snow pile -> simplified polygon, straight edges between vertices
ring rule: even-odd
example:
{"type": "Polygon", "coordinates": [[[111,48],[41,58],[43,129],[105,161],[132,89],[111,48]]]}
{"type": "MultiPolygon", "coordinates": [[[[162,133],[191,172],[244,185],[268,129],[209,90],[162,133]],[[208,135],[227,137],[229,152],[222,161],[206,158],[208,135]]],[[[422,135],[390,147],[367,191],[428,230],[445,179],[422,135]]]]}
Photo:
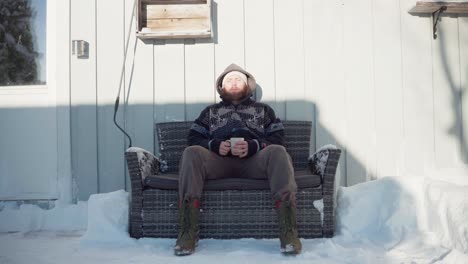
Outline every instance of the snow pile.
{"type": "MultiPolygon", "coordinates": [[[[313,239],[303,240],[303,253],[294,260],[304,263],[468,263],[468,187],[419,177],[407,178],[388,177],[377,180],[339,189],[337,197],[336,224],[337,235],[331,239],[313,239]]],[[[127,192],[121,190],[115,192],[92,195],[87,203],[65,206],[58,206],[50,210],[43,210],[31,205],[23,205],[18,208],[5,207],[0,213],[0,231],[21,231],[27,233],[0,234],[0,262],[24,263],[29,259],[43,258],[43,263],[62,263],[71,255],[76,256],[79,264],[83,257],[87,263],[100,263],[107,261],[114,263],[167,263],[179,259],[174,257],[172,251],[175,240],[146,238],[138,240],[129,237],[128,230],[129,196],[127,192]],[[83,236],[39,235],[26,231],[45,230],[69,230],[86,229],[87,222],[87,230],[83,236]],[[46,250],[57,247],[61,249],[53,251],[46,250]]],[[[241,260],[264,264],[281,263],[288,259],[280,257],[278,239],[256,239],[222,240],[207,239],[201,240],[196,253],[191,259],[195,263],[207,263],[219,261],[222,256],[234,256],[223,260],[227,263],[237,263],[241,260]]],[[[313,205],[321,211],[323,206],[322,201],[316,201],[313,205]]]]}
{"type": "Polygon", "coordinates": [[[323,209],[324,209],[323,199],[319,199],[321,200],[315,200],[313,203],[314,207],[319,211],[321,218],[321,222],[323,226],[324,213],[323,209]]]}
{"type": "Polygon", "coordinates": [[[111,193],[97,194],[91,195],[88,202],[88,224],[87,231],[80,241],[84,244],[109,243],[122,245],[134,243],[134,240],[129,237],[128,229],[129,223],[129,194],[123,190],[119,190],[111,193]]]}
{"type": "Polygon", "coordinates": [[[44,230],[57,231],[65,231],[82,230],[86,229],[87,219],[87,202],[80,202],[75,205],[58,205],[52,209],[48,210],[44,210],[35,205],[29,204],[22,204],[21,206],[11,203],[6,205],[0,213],[0,232],[23,232],[44,230]]]}
{"type": "Polygon", "coordinates": [[[340,188],[338,195],[337,222],[337,233],[344,235],[348,235],[358,239],[367,240],[381,245],[387,248],[391,248],[397,244],[406,237],[425,229],[427,225],[423,203],[423,178],[411,178],[407,179],[392,177],[388,177],[360,184],[350,187],[346,187],[340,188]]]}
{"type": "Polygon", "coordinates": [[[468,253],[468,186],[461,186],[439,181],[432,181],[426,185],[426,208],[428,215],[430,230],[437,233],[443,245],[449,248],[454,248],[464,253],[468,253]]]}

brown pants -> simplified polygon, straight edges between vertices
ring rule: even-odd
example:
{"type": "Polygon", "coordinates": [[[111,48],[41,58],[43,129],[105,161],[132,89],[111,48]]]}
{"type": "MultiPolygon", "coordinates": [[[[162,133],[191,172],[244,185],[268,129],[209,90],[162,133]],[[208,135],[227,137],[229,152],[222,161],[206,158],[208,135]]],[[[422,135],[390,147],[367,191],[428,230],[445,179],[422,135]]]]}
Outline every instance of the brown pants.
{"type": "Polygon", "coordinates": [[[294,170],[292,164],[291,158],[283,146],[277,145],[270,145],[249,158],[227,157],[221,156],[201,146],[190,146],[185,149],[181,160],[179,176],[179,201],[197,198],[201,198],[204,182],[206,180],[230,178],[268,179],[270,185],[270,189],[274,200],[290,200],[295,201],[295,194],[297,187],[294,177],[294,170]]]}

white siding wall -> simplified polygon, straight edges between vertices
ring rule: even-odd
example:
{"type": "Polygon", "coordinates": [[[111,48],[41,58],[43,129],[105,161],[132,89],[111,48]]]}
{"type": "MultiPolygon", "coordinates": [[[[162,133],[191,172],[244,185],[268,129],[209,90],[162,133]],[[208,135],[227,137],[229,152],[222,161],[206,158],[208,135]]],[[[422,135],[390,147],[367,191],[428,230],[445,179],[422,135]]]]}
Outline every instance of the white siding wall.
{"type": "MultiPolygon", "coordinates": [[[[255,96],[271,104],[282,119],[314,120],[313,149],[325,144],[335,144],[344,150],[337,175],[340,185],[350,185],[385,176],[434,175],[447,180],[468,181],[468,98],[462,95],[468,90],[468,17],[443,17],[439,27],[439,39],[432,40],[432,23],[429,17],[410,16],[407,11],[415,4],[414,0],[389,1],[385,0],[293,0],[262,1],[258,0],[215,0],[213,6],[214,40],[194,40],[142,41],[135,38],[134,26],[128,31],[133,0],[71,0],[71,36],[90,42],[90,58],[86,60],[71,59],[71,107],[73,173],[79,189],[79,199],[87,199],[90,193],[129,188],[122,153],[128,143],[112,124],[113,101],[117,91],[126,38],[130,33],[129,52],[125,64],[125,76],[122,96],[128,104],[125,110],[126,127],[133,138],[133,145],[154,150],[153,121],[194,120],[204,106],[219,100],[214,90],[215,77],[229,64],[234,62],[255,74],[261,88],[255,96]]],[[[121,111],[117,120],[123,124],[123,115],[121,111]]]]}
{"type": "MultiPolygon", "coordinates": [[[[280,0],[268,1],[253,0],[243,1],[215,0],[213,6],[214,40],[167,40],[143,41],[136,39],[133,30],[127,32],[129,23],[135,23],[130,16],[133,0],[80,0],[80,5],[87,10],[74,9],[72,0],[72,21],[82,21],[80,27],[89,26],[86,30],[91,47],[91,56],[86,62],[89,69],[72,70],[72,77],[84,83],[74,87],[72,82],[72,102],[76,102],[76,116],[72,116],[72,130],[74,161],[74,176],[79,186],[79,199],[86,199],[90,193],[129,188],[122,153],[128,143],[112,125],[112,100],[116,94],[126,38],[130,33],[129,50],[126,62],[124,96],[127,103],[125,124],[133,139],[133,145],[154,150],[153,121],[193,120],[205,106],[219,100],[213,85],[217,75],[230,63],[237,63],[256,75],[260,87],[256,97],[272,105],[281,119],[314,120],[315,137],[312,143],[313,149],[332,142],[344,150],[337,175],[340,185],[350,185],[385,176],[427,175],[450,170],[452,176],[440,176],[453,181],[453,175],[467,174],[467,154],[468,100],[461,96],[468,87],[468,29],[467,17],[443,17],[439,27],[439,38],[433,41],[431,20],[427,17],[410,16],[407,11],[415,4],[413,0],[387,1],[383,0],[285,1],[280,0]],[[90,112],[81,116],[81,110],[90,112]],[[107,11],[112,4],[112,12],[107,11]]],[[[466,177],[460,176],[455,180],[468,181],[466,177]]],[[[119,115],[118,120],[123,124],[123,115],[119,115]]]]}

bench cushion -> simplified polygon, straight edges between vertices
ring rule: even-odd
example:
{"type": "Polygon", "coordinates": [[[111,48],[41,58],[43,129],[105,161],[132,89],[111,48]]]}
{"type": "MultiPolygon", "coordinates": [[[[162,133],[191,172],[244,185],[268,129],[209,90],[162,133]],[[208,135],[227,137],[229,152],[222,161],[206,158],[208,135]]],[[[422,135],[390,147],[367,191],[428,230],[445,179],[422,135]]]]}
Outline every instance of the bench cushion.
{"type": "MultiPolygon", "coordinates": [[[[207,180],[204,186],[204,190],[270,190],[268,180],[249,179],[241,178],[225,178],[227,179],[207,180]]],[[[147,188],[170,190],[178,190],[178,174],[162,174],[160,175],[153,175],[145,178],[144,186],[147,188]]],[[[321,185],[321,180],[320,176],[311,174],[307,171],[295,171],[295,179],[299,189],[306,188],[314,188],[321,185]]]]}

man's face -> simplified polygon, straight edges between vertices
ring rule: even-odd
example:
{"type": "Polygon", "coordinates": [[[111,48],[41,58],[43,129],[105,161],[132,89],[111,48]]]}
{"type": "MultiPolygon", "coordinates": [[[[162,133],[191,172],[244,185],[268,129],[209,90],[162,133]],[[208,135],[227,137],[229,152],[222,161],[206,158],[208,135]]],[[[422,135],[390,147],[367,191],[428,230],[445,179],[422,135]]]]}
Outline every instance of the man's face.
{"type": "Polygon", "coordinates": [[[231,75],[226,78],[224,85],[224,88],[222,92],[223,97],[227,99],[236,101],[245,98],[246,95],[247,97],[247,87],[244,81],[237,75],[231,75]]]}

